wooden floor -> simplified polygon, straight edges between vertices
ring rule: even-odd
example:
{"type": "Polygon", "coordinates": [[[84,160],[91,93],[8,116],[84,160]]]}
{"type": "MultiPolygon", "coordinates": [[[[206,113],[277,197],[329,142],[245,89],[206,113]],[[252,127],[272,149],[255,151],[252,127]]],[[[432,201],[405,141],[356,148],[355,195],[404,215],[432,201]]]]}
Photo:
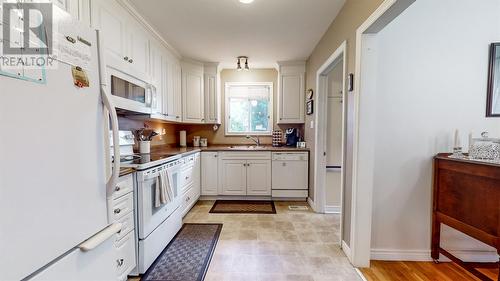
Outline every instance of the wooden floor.
{"type": "MultiPolygon", "coordinates": [[[[371,268],[360,269],[363,274],[368,281],[398,281],[402,280],[409,281],[468,281],[474,281],[479,280],[456,264],[447,262],[438,264],[431,262],[399,262],[377,261],[371,261],[371,268]]],[[[498,270],[490,269],[480,269],[481,272],[494,280],[497,280],[498,270]]]]}

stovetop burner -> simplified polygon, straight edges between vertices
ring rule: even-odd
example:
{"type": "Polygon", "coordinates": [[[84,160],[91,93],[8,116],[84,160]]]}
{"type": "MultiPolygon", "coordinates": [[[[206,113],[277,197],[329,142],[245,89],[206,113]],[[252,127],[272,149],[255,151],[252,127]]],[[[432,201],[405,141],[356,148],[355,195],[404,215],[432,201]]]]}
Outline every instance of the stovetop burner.
{"type": "Polygon", "coordinates": [[[126,166],[142,165],[146,164],[150,164],[154,165],[156,164],[152,162],[163,160],[176,155],[177,154],[166,154],[156,153],[153,153],[149,154],[140,154],[128,155],[120,157],[120,161],[122,164],[126,164],[126,166]]]}

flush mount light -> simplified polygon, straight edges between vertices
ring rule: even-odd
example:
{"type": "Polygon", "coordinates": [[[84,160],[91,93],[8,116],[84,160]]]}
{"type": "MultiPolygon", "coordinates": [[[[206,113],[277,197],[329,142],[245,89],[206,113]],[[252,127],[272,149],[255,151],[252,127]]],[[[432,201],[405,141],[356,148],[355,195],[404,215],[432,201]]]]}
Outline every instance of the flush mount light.
{"type": "Polygon", "coordinates": [[[244,70],[247,71],[249,70],[248,61],[248,57],[246,56],[240,56],[238,57],[237,58],[237,70],[239,71],[243,70],[242,66],[241,65],[241,61],[244,60],[245,60],[245,63],[244,70]]]}
{"type": "Polygon", "coordinates": [[[255,1],[253,0],[239,0],[240,3],[249,4],[255,1]]]}

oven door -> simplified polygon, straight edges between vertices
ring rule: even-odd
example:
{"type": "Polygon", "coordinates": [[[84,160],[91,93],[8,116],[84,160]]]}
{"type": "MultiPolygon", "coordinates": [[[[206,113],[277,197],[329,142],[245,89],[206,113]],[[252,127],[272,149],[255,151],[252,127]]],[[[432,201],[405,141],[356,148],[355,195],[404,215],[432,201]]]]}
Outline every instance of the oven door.
{"type": "Polygon", "coordinates": [[[144,239],[173,213],[180,205],[178,185],[179,171],[178,165],[169,168],[165,165],[141,172],[138,178],[138,188],[137,192],[138,204],[139,234],[139,239],[144,239]],[[167,169],[171,183],[174,196],[174,200],[159,207],[155,207],[155,195],[159,173],[163,169],[167,169]]]}
{"type": "Polygon", "coordinates": [[[156,100],[156,93],[153,86],[143,81],[108,67],[107,71],[109,82],[109,90],[112,95],[113,100],[116,107],[128,111],[147,114],[151,114],[154,101],[156,100]]]}

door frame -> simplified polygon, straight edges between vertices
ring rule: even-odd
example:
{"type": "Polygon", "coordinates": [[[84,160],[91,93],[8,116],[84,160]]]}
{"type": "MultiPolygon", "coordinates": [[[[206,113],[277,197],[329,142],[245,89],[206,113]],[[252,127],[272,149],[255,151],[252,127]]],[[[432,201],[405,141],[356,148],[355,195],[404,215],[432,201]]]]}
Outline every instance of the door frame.
{"type": "Polygon", "coordinates": [[[368,52],[374,52],[371,48],[376,41],[378,33],[386,27],[416,0],[385,0],[356,31],[356,40],[354,86],[354,117],[353,140],[353,158],[351,223],[350,256],[351,263],[356,267],[370,267],[371,251],[372,211],[373,199],[373,164],[375,159],[373,141],[365,138],[360,137],[371,133],[370,123],[373,118],[374,110],[365,107],[361,113],[361,104],[374,99],[376,94],[369,85],[377,79],[372,73],[365,72],[374,71],[372,57],[368,52]]]}
{"type": "MultiPolygon", "coordinates": [[[[317,108],[315,116],[315,122],[317,125],[315,132],[315,167],[314,179],[315,185],[314,202],[318,212],[325,213],[326,197],[326,156],[327,146],[326,135],[327,129],[328,95],[328,75],[331,71],[338,63],[342,63],[342,98],[343,102],[342,119],[342,140],[341,175],[340,213],[343,214],[343,198],[345,178],[345,169],[346,125],[346,115],[347,111],[346,94],[347,49],[347,42],[343,41],[340,45],[330,56],[317,71],[316,76],[316,86],[317,92],[316,97],[317,103],[317,108]]],[[[343,224],[342,218],[340,224],[340,242],[342,242],[343,224]]]]}

